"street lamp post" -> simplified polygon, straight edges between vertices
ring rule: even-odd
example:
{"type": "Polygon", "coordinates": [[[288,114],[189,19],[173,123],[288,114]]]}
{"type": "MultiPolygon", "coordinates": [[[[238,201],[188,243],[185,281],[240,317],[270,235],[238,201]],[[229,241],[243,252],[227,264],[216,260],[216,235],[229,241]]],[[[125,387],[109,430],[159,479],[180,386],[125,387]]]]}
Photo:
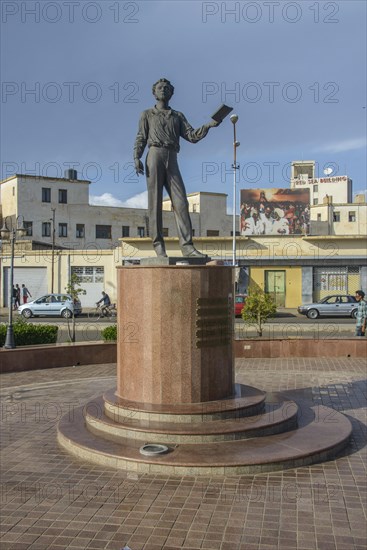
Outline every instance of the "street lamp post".
{"type": "Polygon", "coordinates": [[[233,162],[232,166],[233,170],[233,226],[232,257],[232,264],[234,268],[236,265],[236,171],[239,170],[239,164],[237,164],[237,148],[240,144],[236,138],[236,124],[238,120],[238,115],[233,114],[229,117],[233,125],[233,162]]]}
{"type": "Polygon", "coordinates": [[[10,349],[16,348],[15,344],[13,328],[13,292],[14,270],[14,255],[15,243],[17,234],[21,237],[26,235],[27,231],[24,227],[23,216],[18,216],[15,221],[15,227],[13,224],[11,217],[9,216],[5,218],[3,227],[1,229],[1,238],[5,241],[10,241],[11,248],[10,265],[10,275],[8,297],[8,305],[9,309],[8,318],[8,323],[5,343],[3,348],[10,349]],[[8,228],[7,221],[10,218],[10,229],[8,228]]]}
{"type": "Polygon", "coordinates": [[[229,117],[233,125],[233,162],[232,166],[233,170],[233,227],[232,232],[233,236],[232,243],[232,264],[234,272],[233,277],[233,324],[235,319],[236,289],[236,224],[236,171],[239,170],[239,164],[237,164],[237,148],[241,144],[237,141],[236,134],[236,124],[238,120],[238,115],[233,114],[229,117]]]}

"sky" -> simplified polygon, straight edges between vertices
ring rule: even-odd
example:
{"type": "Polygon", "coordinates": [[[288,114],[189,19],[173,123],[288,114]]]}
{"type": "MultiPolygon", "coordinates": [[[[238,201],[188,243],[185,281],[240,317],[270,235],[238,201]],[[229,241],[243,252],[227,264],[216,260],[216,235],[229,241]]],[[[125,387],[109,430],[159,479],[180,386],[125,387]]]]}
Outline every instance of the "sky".
{"type": "MultiPolygon", "coordinates": [[[[291,160],[316,160],[316,177],[322,177],[326,168],[333,168],[333,175],[347,175],[352,178],[354,194],[366,191],[366,1],[255,1],[241,2],[78,0],[27,1],[1,0],[1,180],[15,173],[63,177],[65,168],[76,168],[79,179],[91,179],[90,193],[93,204],[147,207],[145,176],[136,177],[133,167],[133,148],[141,112],[153,106],[152,84],[162,77],[170,79],[175,88],[171,108],[182,111],[195,129],[205,123],[222,103],[228,104],[238,116],[237,189],[250,188],[289,187],[291,160]]],[[[228,117],[203,140],[194,145],[181,140],[179,163],[188,194],[199,191],[227,193],[230,212],[233,192],[233,126],[228,117]]]]}

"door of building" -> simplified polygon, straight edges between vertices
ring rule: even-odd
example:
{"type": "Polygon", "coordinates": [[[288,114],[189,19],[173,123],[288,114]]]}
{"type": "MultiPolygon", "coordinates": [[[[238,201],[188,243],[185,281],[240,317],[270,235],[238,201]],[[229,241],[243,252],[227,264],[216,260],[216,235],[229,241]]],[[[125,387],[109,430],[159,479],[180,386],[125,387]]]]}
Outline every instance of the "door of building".
{"type": "Polygon", "coordinates": [[[277,271],[269,270],[265,270],[265,292],[272,296],[277,306],[281,307],[285,307],[286,292],[285,279],[285,270],[275,270],[277,271]]]}
{"type": "Polygon", "coordinates": [[[96,302],[100,300],[102,291],[105,290],[104,283],[104,266],[73,266],[71,269],[72,274],[76,274],[79,278],[80,286],[86,291],[85,295],[79,296],[83,307],[95,307],[96,302]]]}
{"type": "MultiPolygon", "coordinates": [[[[47,268],[39,267],[34,268],[32,267],[14,267],[14,284],[18,283],[20,287],[23,282],[28,289],[32,296],[32,297],[27,300],[30,301],[39,298],[48,292],[47,275],[47,268]]],[[[10,276],[10,268],[5,266],[3,273],[4,277],[3,292],[3,301],[4,307],[8,307],[8,288],[10,276]]],[[[21,298],[21,304],[23,303],[22,296],[21,298]]]]}

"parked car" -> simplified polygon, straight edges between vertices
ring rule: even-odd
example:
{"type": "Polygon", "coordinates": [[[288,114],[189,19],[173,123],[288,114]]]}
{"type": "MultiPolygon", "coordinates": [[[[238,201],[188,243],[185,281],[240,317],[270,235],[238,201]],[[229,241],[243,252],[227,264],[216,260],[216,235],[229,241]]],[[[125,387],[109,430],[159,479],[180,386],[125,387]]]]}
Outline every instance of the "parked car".
{"type": "Polygon", "coordinates": [[[244,294],[236,294],[235,299],[235,316],[241,316],[242,310],[245,304],[246,298],[247,296],[244,294]]]}
{"type": "Polygon", "coordinates": [[[321,316],[343,316],[355,318],[357,314],[358,304],[354,296],[338,294],[339,295],[331,295],[324,298],[318,302],[299,306],[297,311],[301,314],[306,315],[309,319],[315,319],[321,316]]]}
{"type": "Polygon", "coordinates": [[[82,307],[80,301],[76,299],[73,300],[72,296],[67,294],[48,294],[18,307],[18,311],[23,317],[28,318],[35,316],[60,316],[64,318],[71,318],[73,315],[78,316],[82,311],[82,307]]]}

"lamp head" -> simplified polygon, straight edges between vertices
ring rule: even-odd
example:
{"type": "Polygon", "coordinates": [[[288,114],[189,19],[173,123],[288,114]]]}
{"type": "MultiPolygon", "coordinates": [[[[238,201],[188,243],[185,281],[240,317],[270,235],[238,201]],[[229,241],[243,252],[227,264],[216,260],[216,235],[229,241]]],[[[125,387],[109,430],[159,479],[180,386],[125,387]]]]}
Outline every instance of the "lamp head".
{"type": "Polygon", "coordinates": [[[1,228],[0,233],[2,239],[5,240],[9,240],[10,238],[10,232],[9,228],[8,228],[6,223],[6,219],[4,219],[3,227],[1,228]]]}
{"type": "Polygon", "coordinates": [[[27,235],[27,230],[22,223],[22,226],[17,229],[17,230],[19,237],[23,237],[27,235]]]}
{"type": "Polygon", "coordinates": [[[20,238],[21,238],[27,235],[27,230],[24,225],[24,217],[22,216],[18,216],[17,219],[17,226],[16,231],[18,234],[20,238]]]}
{"type": "Polygon", "coordinates": [[[230,117],[231,122],[234,124],[236,124],[236,121],[237,123],[239,117],[238,116],[237,114],[232,114],[230,117]]]}

